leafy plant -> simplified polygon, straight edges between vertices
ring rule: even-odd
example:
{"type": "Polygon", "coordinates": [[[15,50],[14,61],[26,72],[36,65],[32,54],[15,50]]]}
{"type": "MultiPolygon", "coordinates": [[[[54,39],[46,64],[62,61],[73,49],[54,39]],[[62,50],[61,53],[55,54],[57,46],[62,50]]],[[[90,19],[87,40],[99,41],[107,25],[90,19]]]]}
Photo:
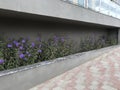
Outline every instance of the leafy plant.
{"type": "Polygon", "coordinates": [[[22,37],[18,39],[10,39],[6,40],[6,41],[1,39],[0,42],[0,70],[3,70],[15,68],[22,66],[23,66],[35,63],[47,60],[51,60],[55,58],[61,57],[72,54],[77,52],[81,52],[96,49],[101,48],[106,46],[118,44],[116,43],[118,42],[114,39],[109,39],[101,37],[97,40],[96,41],[91,38],[86,38],[85,40],[81,40],[79,47],[76,49],[74,48],[76,43],[70,40],[70,39],[63,35],[55,35],[46,40],[41,40],[41,36],[38,37],[37,40],[38,41],[30,42],[30,40],[22,37]]]}

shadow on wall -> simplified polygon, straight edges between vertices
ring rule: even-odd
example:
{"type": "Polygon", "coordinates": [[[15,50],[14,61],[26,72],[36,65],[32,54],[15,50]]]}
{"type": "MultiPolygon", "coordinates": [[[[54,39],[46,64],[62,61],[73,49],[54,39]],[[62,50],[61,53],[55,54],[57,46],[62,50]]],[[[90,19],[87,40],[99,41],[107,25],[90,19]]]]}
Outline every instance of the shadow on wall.
{"type": "Polygon", "coordinates": [[[14,38],[19,39],[21,37],[28,38],[32,41],[35,41],[37,36],[42,36],[40,37],[44,40],[46,40],[50,37],[54,35],[63,35],[70,39],[74,42],[76,43],[75,46],[79,46],[80,42],[85,40],[88,39],[88,38],[93,40],[94,41],[101,39],[101,37],[103,37],[108,38],[108,37],[113,39],[112,35],[113,37],[114,35],[117,42],[117,39],[116,34],[117,30],[108,30],[104,27],[97,26],[86,24],[81,23],[67,22],[68,23],[64,22],[51,21],[39,20],[30,20],[26,19],[12,18],[1,18],[0,27],[0,32],[1,36],[0,37],[2,39],[14,38]],[[110,32],[111,31],[113,32],[110,32]]]}

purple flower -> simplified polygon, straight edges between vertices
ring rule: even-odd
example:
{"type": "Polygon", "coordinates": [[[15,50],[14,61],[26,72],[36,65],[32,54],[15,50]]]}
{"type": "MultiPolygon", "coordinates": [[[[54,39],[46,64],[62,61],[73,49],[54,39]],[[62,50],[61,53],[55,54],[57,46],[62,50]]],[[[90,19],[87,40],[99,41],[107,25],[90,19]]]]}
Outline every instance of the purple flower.
{"type": "Polygon", "coordinates": [[[26,54],[29,58],[31,55],[27,50],[26,54]]]}
{"type": "Polygon", "coordinates": [[[23,43],[25,43],[27,41],[23,39],[22,42],[23,43]]]}
{"type": "Polygon", "coordinates": [[[25,56],[24,54],[21,54],[20,53],[19,58],[23,59],[25,56]]]}
{"type": "Polygon", "coordinates": [[[61,41],[64,42],[66,40],[62,37],[61,36],[61,41]]]}
{"type": "Polygon", "coordinates": [[[32,56],[30,55],[32,54],[28,54],[28,57],[32,56]]]}
{"type": "Polygon", "coordinates": [[[13,41],[13,42],[17,48],[19,45],[19,43],[17,41],[13,41]]]}
{"type": "Polygon", "coordinates": [[[23,46],[20,46],[19,49],[22,50],[23,50],[23,46]]]}
{"type": "Polygon", "coordinates": [[[15,46],[16,44],[16,47],[18,47],[20,43],[16,42],[15,46]]]}
{"type": "Polygon", "coordinates": [[[33,47],[35,47],[35,43],[33,41],[31,45],[33,47]]]}
{"type": "Polygon", "coordinates": [[[4,62],[4,60],[0,59],[0,64],[3,64],[4,62]]]}
{"type": "Polygon", "coordinates": [[[54,41],[57,42],[58,42],[59,38],[56,36],[54,36],[54,41]]]}
{"type": "Polygon", "coordinates": [[[8,48],[12,48],[12,44],[8,44],[7,46],[8,48]]]}
{"type": "Polygon", "coordinates": [[[42,50],[38,50],[38,53],[42,53],[42,50]]]}
{"type": "Polygon", "coordinates": [[[15,45],[17,41],[14,40],[13,42],[15,45]]]}
{"type": "Polygon", "coordinates": [[[27,54],[29,54],[28,50],[26,53],[27,54]]]}

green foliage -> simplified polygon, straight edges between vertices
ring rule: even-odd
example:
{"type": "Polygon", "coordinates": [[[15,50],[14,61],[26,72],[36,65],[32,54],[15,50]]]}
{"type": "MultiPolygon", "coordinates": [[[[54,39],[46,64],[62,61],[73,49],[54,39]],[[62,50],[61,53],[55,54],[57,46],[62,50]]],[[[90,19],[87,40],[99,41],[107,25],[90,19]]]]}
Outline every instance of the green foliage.
{"type": "MultiPolygon", "coordinates": [[[[5,45],[4,44],[1,40],[0,43],[0,59],[3,59],[3,50],[5,49],[1,48],[5,45]]],[[[3,64],[5,63],[1,64],[0,65],[0,70],[4,70],[4,65],[3,64]]]]}
{"type": "Polygon", "coordinates": [[[56,35],[52,37],[45,41],[44,39],[43,42],[39,36],[39,38],[38,40],[34,42],[30,42],[29,40],[24,38],[14,39],[10,39],[7,41],[1,39],[0,42],[0,70],[3,70],[15,68],[22,66],[28,65],[47,60],[51,60],[55,58],[61,57],[72,54],[78,52],[82,52],[90,50],[102,48],[103,47],[117,44],[117,41],[113,39],[100,38],[100,39],[96,41],[90,38],[86,38],[85,40],[81,40],[79,47],[80,48],[74,49],[74,46],[77,43],[74,43],[68,38],[62,35],[56,35]]]}
{"type": "Polygon", "coordinates": [[[87,51],[95,49],[99,49],[105,47],[113,45],[116,45],[117,44],[117,40],[115,39],[110,39],[106,38],[103,36],[104,37],[100,37],[98,40],[94,40],[90,38],[86,38],[85,40],[81,40],[80,43],[79,48],[79,52],[87,51]]]}
{"type": "Polygon", "coordinates": [[[67,42],[67,39],[65,37],[61,37],[55,36],[56,37],[49,38],[48,41],[44,42],[41,43],[43,43],[42,47],[42,51],[43,51],[41,55],[42,55],[41,59],[42,57],[42,61],[52,59],[59,57],[62,57],[68,55],[72,53],[72,43],[69,39],[70,42],[67,42]]]}
{"type": "Polygon", "coordinates": [[[34,42],[30,42],[29,40],[24,38],[20,38],[16,40],[17,39],[9,39],[9,40],[5,42],[5,41],[0,42],[0,61],[1,59],[0,66],[0,70],[2,70],[16,68],[18,67],[27,65],[32,64],[43,61],[53,59],[58,57],[62,57],[68,55],[72,53],[71,51],[72,49],[72,42],[67,42],[71,40],[66,40],[68,39],[62,36],[58,36],[54,35],[56,36],[50,38],[46,41],[38,40],[34,42]],[[4,59],[4,63],[3,61],[4,59]]]}

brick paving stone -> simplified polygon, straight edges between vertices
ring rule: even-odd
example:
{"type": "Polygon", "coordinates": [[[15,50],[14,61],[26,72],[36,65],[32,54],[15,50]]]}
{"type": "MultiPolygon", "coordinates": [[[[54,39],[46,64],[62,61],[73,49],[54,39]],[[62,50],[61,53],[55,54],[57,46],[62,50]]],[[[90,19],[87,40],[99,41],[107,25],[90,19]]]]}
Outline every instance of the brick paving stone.
{"type": "Polygon", "coordinates": [[[98,57],[93,60],[91,60],[75,68],[60,75],[39,85],[34,87],[31,89],[29,90],[120,90],[120,47],[114,49],[113,50],[98,57]]]}

